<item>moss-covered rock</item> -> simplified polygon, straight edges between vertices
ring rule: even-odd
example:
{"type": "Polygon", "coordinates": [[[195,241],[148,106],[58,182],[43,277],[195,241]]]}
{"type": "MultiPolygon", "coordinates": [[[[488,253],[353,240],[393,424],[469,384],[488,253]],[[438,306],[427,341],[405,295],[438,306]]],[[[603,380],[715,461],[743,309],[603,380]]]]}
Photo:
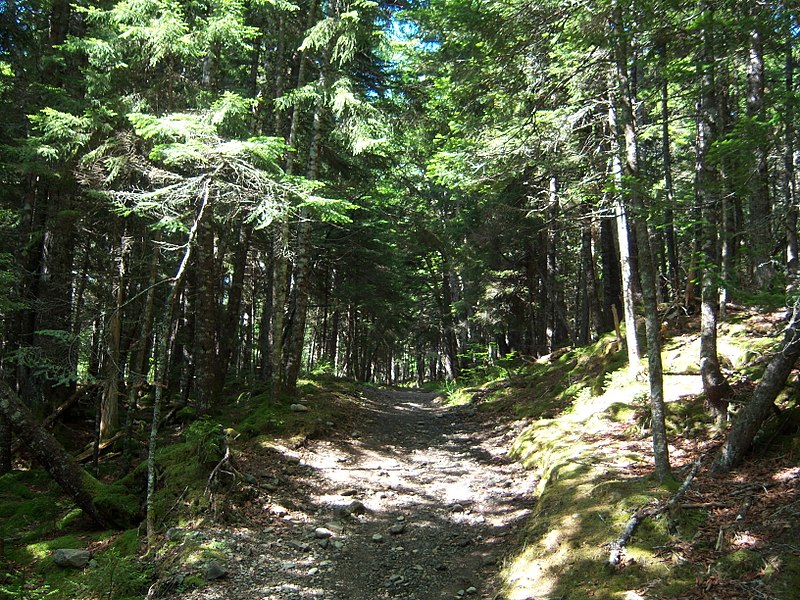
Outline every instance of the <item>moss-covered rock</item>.
{"type": "Polygon", "coordinates": [[[740,576],[759,569],[765,564],[762,555],[758,552],[747,549],[739,549],[722,557],[715,562],[713,568],[719,574],[725,576],[740,576]]]}

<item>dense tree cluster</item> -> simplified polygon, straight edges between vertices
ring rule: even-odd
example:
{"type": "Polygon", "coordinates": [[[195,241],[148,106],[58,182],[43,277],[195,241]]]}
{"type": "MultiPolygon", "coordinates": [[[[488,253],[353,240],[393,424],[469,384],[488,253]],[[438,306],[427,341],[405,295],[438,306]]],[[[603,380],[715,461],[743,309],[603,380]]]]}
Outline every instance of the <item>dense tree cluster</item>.
{"type": "MultiPolygon", "coordinates": [[[[219,404],[227,382],[268,384],[274,398],[293,391],[303,369],[383,382],[451,378],[501,355],[540,356],[565,345],[583,344],[625,320],[631,368],[640,369],[635,315],[644,315],[659,471],[669,472],[665,438],[658,426],[661,397],[659,329],[666,310],[702,312],[702,372],[708,397],[722,418],[727,386],[716,353],[716,320],[729,301],[755,293],[791,291],[797,272],[795,59],[799,12],[793,3],[731,0],[588,0],[584,2],[505,0],[433,0],[421,4],[349,0],[108,0],[101,2],[34,1],[0,6],[0,304],[3,377],[33,411],[43,415],[89,385],[100,391],[100,435],[109,437],[146,394],[205,412],[219,404]]],[[[1,447],[8,449],[8,427],[0,427],[1,447]]]]}

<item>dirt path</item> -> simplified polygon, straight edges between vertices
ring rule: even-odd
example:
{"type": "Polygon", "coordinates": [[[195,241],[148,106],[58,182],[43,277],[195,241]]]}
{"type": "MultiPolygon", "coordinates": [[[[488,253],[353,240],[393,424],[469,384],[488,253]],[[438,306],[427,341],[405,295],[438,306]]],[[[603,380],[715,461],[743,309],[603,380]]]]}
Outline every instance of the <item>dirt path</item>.
{"type": "Polygon", "coordinates": [[[531,509],[535,478],[505,456],[516,427],[478,423],[470,409],[449,409],[436,405],[431,394],[415,391],[372,391],[368,391],[356,431],[349,431],[293,449],[279,447],[265,450],[269,457],[248,456],[247,469],[255,470],[259,462],[270,467],[254,473],[253,497],[239,508],[247,526],[205,529],[202,534],[226,552],[228,575],[198,591],[170,595],[174,598],[295,600],[304,598],[364,600],[395,598],[406,600],[437,600],[441,598],[496,598],[498,591],[496,575],[505,554],[512,549],[512,538],[531,509]]]}

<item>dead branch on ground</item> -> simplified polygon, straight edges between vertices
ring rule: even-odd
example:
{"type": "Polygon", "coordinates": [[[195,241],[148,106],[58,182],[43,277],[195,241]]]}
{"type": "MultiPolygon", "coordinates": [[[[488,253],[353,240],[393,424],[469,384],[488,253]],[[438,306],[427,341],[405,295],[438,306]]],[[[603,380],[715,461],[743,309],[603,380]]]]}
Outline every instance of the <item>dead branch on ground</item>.
{"type": "Polygon", "coordinates": [[[625,548],[638,527],[645,519],[657,516],[674,508],[678,502],[688,489],[697,473],[702,462],[702,457],[700,457],[694,463],[690,471],[677,491],[667,502],[660,506],[645,506],[636,511],[627,522],[620,536],[609,544],[610,550],[608,563],[610,567],[615,568],[619,566],[622,560],[625,548]]]}

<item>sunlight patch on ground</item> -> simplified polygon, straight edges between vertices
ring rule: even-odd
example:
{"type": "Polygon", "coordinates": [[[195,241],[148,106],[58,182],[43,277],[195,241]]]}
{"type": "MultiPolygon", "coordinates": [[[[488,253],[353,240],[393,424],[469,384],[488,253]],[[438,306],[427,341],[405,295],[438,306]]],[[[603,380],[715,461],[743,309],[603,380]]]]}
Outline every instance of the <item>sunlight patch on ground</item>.
{"type": "Polygon", "coordinates": [[[444,485],[444,498],[447,503],[457,503],[471,501],[473,498],[473,491],[469,482],[463,480],[444,485]]]}
{"type": "Polygon", "coordinates": [[[800,467],[796,467],[794,468],[789,468],[780,470],[773,475],[772,479],[776,481],[785,482],[800,478],[800,467]]]}

